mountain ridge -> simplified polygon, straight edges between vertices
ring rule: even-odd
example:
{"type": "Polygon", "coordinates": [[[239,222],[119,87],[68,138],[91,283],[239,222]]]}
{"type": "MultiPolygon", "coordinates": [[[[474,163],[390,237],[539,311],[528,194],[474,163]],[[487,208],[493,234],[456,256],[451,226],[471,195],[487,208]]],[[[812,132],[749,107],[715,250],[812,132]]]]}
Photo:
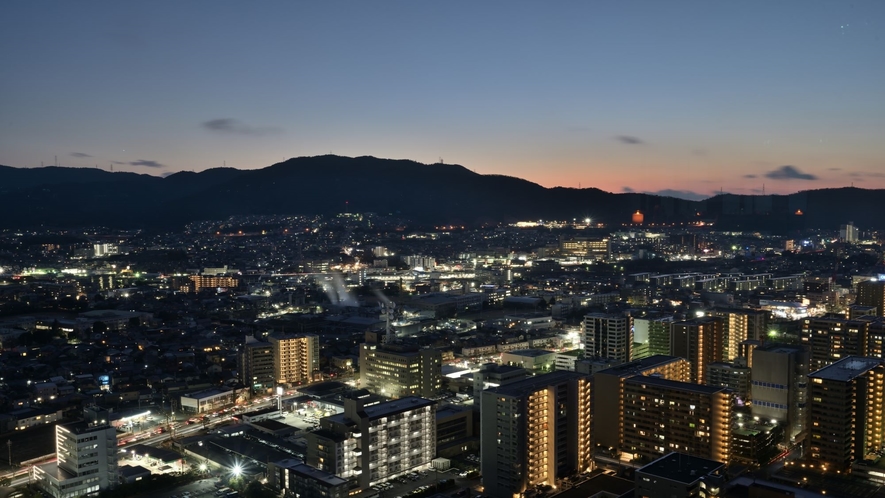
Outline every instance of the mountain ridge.
{"type": "Polygon", "coordinates": [[[67,227],[93,225],[121,227],[177,227],[191,221],[255,214],[333,214],[348,210],[356,212],[397,213],[419,224],[509,222],[521,220],[589,218],[612,224],[628,223],[635,209],[644,212],[646,223],[683,223],[702,219],[715,222],[723,229],[782,231],[810,227],[833,227],[852,221],[861,227],[881,227],[883,223],[878,211],[885,201],[885,191],[852,187],[806,190],[792,194],[744,195],[723,193],[700,201],[643,193],[610,193],[597,188],[545,187],[531,181],[507,175],[482,175],[458,164],[425,164],[403,159],[383,159],[370,156],[351,157],[326,155],[293,158],[258,169],[213,168],[199,172],[182,171],[163,177],[141,173],[104,171],[94,168],[70,168],[66,167],[18,168],[0,165],[0,228],[43,226],[67,227]]]}

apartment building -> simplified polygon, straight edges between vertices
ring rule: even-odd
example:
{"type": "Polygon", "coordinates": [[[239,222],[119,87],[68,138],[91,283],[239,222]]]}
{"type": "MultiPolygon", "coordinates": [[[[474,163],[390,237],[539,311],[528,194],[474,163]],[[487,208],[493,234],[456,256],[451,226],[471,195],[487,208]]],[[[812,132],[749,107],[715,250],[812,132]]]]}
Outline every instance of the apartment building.
{"type": "Polygon", "coordinates": [[[808,375],[810,386],[810,401],[808,458],[829,471],[849,472],[853,462],[860,460],[882,449],[885,438],[885,367],[881,358],[847,357],[808,375]]]}
{"type": "Polygon", "coordinates": [[[319,338],[315,335],[298,334],[300,335],[269,336],[269,341],[272,346],[273,354],[273,360],[274,376],[278,384],[295,385],[312,382],[319,370],[319,338]]]}
{"type": "Polygon", "coordinates": [[[732,410],[733,400],[732,392],[726,388],[667,380],[659,377],[635,376],[626,380],[624,384],[623,450],[628,460],[652,461],[673,451],[729,464],[731,458],[731,432],[734,419],[732,410]]]}
{"type": "Polygon", "coordinates": [[[384,403],[370,402],[371,396],[345,398],[344,403],[344,413],[322,418],[319,430],[308,433],[307,464],[343,478],[354,478],[360,488],[364,489],[415,470],[429,467],[436,453],[435,401],[417,397],[406,397],[384,403]]]}
{"type": "Polygon", "coordinates": [[[237,358],[238,362],[237,367],[238,378],[243,385],[250,387],[253,393],[264,392],[274,387],[276,378],[274,368],[274,346],[270,343],[257,340],[254,336],[246,336],[245,342],[238,352],[237,358]]]}
{"type": "Polygon", "coordinates": [[[589,377],[574,372],[558,371],[525,379],[482,392],[480,413],[481,421],[481,463],[483,478],[484,494],[494,498],[512,498],[539,484],[555,484],[556,479],[578,471],[588,470],[592,467],[591,387],[589,377]]]}
{"type": "Polygon", "coordinates": [[[691,364],[690,382],[701,384],[706,383],[707,366],[711,363],[723,361],[724,343],[725,345],[724,324],[721,318],[715,317],[701,317],[694,319],[672,323],[671,334],[671,355],[687,359],[691,364]]]}
{"type": "Polygon", "coordinates": [[[624,315],[610,315],[598,313],[585,315],[582,325],[585,353],[589,357],[601,357],[625,363],[631,360],[631,352],[633,341],[632,318],[624,315]]]}
{"type": "Polygon", "coordinates": [[[624,412],[624,384],[626,379],[638,375],[657,375],[669,380],[688,381],[690,376],[690,365],[687,360],[673,356],[657,355],[598,371],[593,376],[593,404],[594,442],[597,447],[619,449],[623,444],[623,427],[622,420],[624,412]]]}

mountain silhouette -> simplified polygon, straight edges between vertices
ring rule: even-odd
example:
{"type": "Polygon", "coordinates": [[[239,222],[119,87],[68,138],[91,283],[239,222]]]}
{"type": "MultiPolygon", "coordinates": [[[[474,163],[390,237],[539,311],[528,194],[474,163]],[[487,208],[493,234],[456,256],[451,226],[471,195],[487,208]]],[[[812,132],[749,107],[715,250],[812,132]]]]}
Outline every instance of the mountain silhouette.
{"type": "Polygon", "coordinates": [[[358,212],[394,213],[420,224],[476,224],[545,219],[562,220],[589,218],[611,224],[629,223],[633,212],[642,210],[646,223],[683,223],[700,219],[714,221],[722,229],[784,231],[807,227],[834,228],[851,220],[861,228],[882,226],[879,210],[885,200],[885,190],[850,188],[811,190],[789,195],[742,195],[722,194],[700,202],[642,193],[610,193],[594,188],[546,188],[523,179],[500,175],[480,175],[460,165],[419,163],[415,161],[326,155],[295,158],[257,170],[218,168],[197,172],[182,172],[163,177],[124,172],[112,172],[91,168],[15,168],[0,165],[0,224],[1,228],[104,226],[127,228],[177,228],[191,221],[221,219],[234,215],[303,214],[333,214],[345,211],[358,212]]]}

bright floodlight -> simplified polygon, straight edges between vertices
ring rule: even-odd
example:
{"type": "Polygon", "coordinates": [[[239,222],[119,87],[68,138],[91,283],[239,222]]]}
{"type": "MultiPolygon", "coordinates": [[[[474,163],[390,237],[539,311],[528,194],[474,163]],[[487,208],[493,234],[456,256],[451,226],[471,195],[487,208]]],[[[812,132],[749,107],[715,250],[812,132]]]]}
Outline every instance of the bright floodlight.
{"type": "Polygon", "coordinates": [[[235,464],[232,470],[232,472],[235,477],[239,477],[241,475],[242,471],[242,469],[240,465],[239,464],[235,464]]]}
{"type": "Polygon", "coordinates": [[[277,396],[278,395],[282,395],[284,391],[283,388],[284,387],[278,386],[276,389],[277,396]]]}
{"type": "Polygon", "coordinates": [[[205,463],[201,463],[199,467],[200,471],[204,472],[207,471],[208,468],[206,464],[205,463]]]}

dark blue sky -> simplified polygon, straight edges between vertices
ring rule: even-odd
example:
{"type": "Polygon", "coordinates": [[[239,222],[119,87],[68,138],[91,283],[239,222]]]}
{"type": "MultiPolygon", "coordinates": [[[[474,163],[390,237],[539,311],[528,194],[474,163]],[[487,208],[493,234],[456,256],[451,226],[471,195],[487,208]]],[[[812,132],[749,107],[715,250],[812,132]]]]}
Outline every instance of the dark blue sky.
{"type": "Polygon", "coordinates": [[[885,1],[780,1],[380,2],[240,2],[187,0],[162,2],[4,2],[0,7],[0,164],[24,167],[58,163],[158,174],[223,165],[256,169],[293,156],[332,153],[460,163],[480,173],[511,174],[548,186],[594,186],[610,191],[681,191],[706,196],[721,189],[738,193],[777,192],[846,185],[885,188],[885,1]]]}

